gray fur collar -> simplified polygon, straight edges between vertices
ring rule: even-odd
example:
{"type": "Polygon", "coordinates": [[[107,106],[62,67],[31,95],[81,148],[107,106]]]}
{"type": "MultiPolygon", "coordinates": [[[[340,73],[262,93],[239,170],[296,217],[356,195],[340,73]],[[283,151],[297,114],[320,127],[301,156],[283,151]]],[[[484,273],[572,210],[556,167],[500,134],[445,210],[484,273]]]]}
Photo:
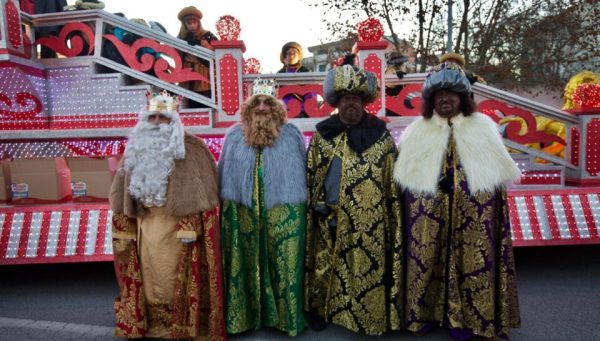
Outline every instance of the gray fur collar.
{"type": "MultiPolygon", "coordinates": [[[[263,158],[263,175],[265,190],[265,201],[268,208],[281,204],[304,203],[307,199],[306,176],[306,166],[305,162],[306,154],[303,135],[296,126],[290,123],[285,123],[282,128],[272,147],[264,148],[262,152],[263,158]]],[[[237,124],[231,128],[226,135],[218,165],[220,186],[220,199],[241,203],[248,207],[252,207],[252,196],[254,185],[254,173],[257,150],[247,145],[244,141],[241,125],[237,124]]]]}
{"type": "Polygon", "coordinates": [[[471,192],[475,193],[479,191],[490,192],[520,177],[520,170],[508,153],[498,132],[496,123],[486,115],[479,113],[475,113],[466,117],[461,114],[451,119],[452,123],[452,129],[448,124],[447,120],[440,117],[435,112],[431,119],[419,118],[407,127],[403,133],[399,145],[399,155],[394,167],[394,179],[403,188],[419,193],[435,193],[439,179],[442,164],[448,144],[451,128],[458,156],[465,173],[471,192]]]}

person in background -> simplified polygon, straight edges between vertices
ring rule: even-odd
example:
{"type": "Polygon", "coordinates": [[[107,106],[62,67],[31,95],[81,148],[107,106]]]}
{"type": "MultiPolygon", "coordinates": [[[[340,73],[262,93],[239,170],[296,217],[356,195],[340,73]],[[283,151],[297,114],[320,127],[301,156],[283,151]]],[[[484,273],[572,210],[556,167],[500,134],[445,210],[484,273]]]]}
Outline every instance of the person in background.
{"type": "MultiPolygon", "coordinates": [[[[203,28],[201,21],[203,15],[200,10],[193,6],[183,8],[179,13],[177,17],[181,23],[180,31],[177,37],[184,40],[189,44],[193,46],[199,46],[213,50],[211,42],[219,39],[213,33],[203,28]]],[[[190,68],[210,80],[210,71],[209,62],[201,59],[193,55],[181,52],[184,68],[190,68]]],[[[209,83],[201,81],[189,81],[179,84],[183,87],[192,91],[197,92],[207,97],[211,97],[211,88],[209,83]]]]}
{"type": "Polygon", "coordinates": [[[401,186],[404,209],[405,287],[404,326],[410,331],[423,334],[440,327],[449,329],[452,336],[462,340],[475,337],[491,339],[499,337],[507,339],[511,328],[519,327],[520,323],[516,278],[508,210],[506,184],[519,179],[520,171],[504,145],[495,122],[485,114],[475,112],[475,104],[471,97],[471,85],[461,66],[450,61],[437,66],[426,79],[422,89],[423,108],[421,117],[409,125],[402,134],[399,146],[399,155],[395,165],[394,180],[401,186]]]}
{"type": "Polygon", "coordinates": [[[114,303],[116,318],[116,335],[130,339],[147,337],[172,339],[221,340],[226,339],[223,312],[222,272],[219,233],[217,168],[213,156],[203,141],[185,132],[178,112],[179,100],[164,92],[150,96],[147,110],[143,111],[128,140],[124,155],[112,184],[109,198],[113,217],[112,231],[114,260],[120,291],[114,303]]]}
{"type": "MultiPolygon", "coordinates": [[[[33,8],[36,14],[41,14],[61,12],[68,10],[67,0],[35,0],[33,4],[33,8]]],[[[35,29],[35,33],[36,39],[44,37],[53,36],[58,36],[62,26],[46,26],[44,27],[40,27],[35,29]]],[[[42,45],[41,50],[40,58],[56,58],[57,56],[56,52],[49,48],[42,45]]],[[[31,4],[27,4],[30,6],[26,8],[31,9],[31,4]]]]}
{"type": "Polygon", "coordinates": [[[303,53],[303,49],[301,45],[296,42],[289,42],[284,44],[281,50],[280,56],[280,60],[284,66],[277,73],[287,73],[306,72],[310,72],[306,67],[302,66],[303,53]]]}

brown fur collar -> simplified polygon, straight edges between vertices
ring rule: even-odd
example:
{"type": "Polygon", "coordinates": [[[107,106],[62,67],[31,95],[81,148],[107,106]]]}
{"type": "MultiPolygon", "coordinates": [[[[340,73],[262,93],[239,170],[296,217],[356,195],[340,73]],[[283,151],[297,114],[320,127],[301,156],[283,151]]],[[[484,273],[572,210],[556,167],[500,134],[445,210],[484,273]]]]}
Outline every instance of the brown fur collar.
{"type": "MultiPolygon", "coordinates": [[[[218,205],[218,185],[216,165],[215,160],[203,141],[191,135],[186,133],[185,140],[185,160],[176,160],[173,172],[170,177],[167,192],[167,200],[166,207],[168,214],[179,217],[194,213],[211,210],[218,205]]],[[[147,210],[138,202],[131,197],[127,190],[129,183],[129,177],[123,169],[123,159],[121,163],[111,186],[110,199],[111,208],[114,214],[122,213],[132,218],[144,216],[147,210]]]]}

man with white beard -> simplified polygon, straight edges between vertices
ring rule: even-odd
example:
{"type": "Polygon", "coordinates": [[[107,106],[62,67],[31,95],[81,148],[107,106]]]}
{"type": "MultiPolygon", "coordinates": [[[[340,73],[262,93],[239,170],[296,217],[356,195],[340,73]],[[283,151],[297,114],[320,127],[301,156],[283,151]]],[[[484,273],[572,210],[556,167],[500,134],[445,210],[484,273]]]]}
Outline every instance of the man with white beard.
{"type": "Polygon", "coordinates": [[[185,132],[178,112],[179,100],[164,92],[149,97],[148,109],[143,112],[129,139],[122,162],[111,186],[110,200],[113,217],[112,237],[115,266],[120,292],[114,303],[117,325],[115,332],[117,336],[129,338],[205,339],[220,340],[225,338],[219,235],[217,173],[214,159],[204,142],[185,132]]]}

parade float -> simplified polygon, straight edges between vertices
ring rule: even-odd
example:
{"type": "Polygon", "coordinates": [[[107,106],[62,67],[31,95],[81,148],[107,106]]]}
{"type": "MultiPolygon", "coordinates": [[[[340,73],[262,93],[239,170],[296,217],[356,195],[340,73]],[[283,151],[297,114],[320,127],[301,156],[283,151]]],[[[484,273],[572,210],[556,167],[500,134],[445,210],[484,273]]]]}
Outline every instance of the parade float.
{"type": "MultiPolygon", "coordinates": [[[[260,62],[253,58],[244,59],[245,43],[239,39],[240,23],[232,16],[222,16],[216,26],[220,40],[213,43],[214,51],[199,47],[101,10],[76,11],[38,15],[21,12],[18,0],[0,0],[0,155],[3,171],[0,176],[0,264],[13,264],[103,261],[112,259],[111,216],[107,200],[111,176],[124,149],[128,132],[136,124],[138,113],[146,106],[146,94],[164,89],[183,98],[182,120],[188,131],[204,139],[217,160],[226,129],[238,121],[241,106],[253,81],[258,77],[273,80],[279,85],[278,98],[291,97],[287,104],[289,120],[301,128],[308,143],[316,123],[334,111],[322,99],[323,72],[287,74],[259,74],[260,62]],[[210,67],[209,78],[182,67],[180,52],[194,55],[210,67]],[[187,81],[207,82],[212,89],[207,97],[177,85],[187,81]],[[132,45],[123,44],[112,33],[114,28],[119,28],[140,36],[132,45]],[[35,29],[50,26],[61,28],[56,36],[35,37],[35,29]],[[41,46],[56,52],[57,58],[38,59],[37,49],[41,46]],[[122,57],[117,60],[108,57],[109,46],[122,57]],[[139,52],[145,47],[158,52],[159,56],[139,52]]],[[[600,243],[600,114],[598,86],[589,82],[568,94],[572,106],[564,111],[476,82],[473,89],[478,108],[499,123],[505,144],[522,171],[522,179],[509,190],[510,219],[514,246],[568,245],[600,243]]],[[[361,24],[357,46],[359,65],[379,76],[382,90],[386,85],[399,85],[402,89],[397,96],[384,95],[368,107],[369,112],[385,118],[394,137],[398,139],[403,130],[420,112],[420,90],[426,74],[409,74],[402,78],[384,75],[386,42],[381,41],[383,32],[373,19],[361,24]]]]}

